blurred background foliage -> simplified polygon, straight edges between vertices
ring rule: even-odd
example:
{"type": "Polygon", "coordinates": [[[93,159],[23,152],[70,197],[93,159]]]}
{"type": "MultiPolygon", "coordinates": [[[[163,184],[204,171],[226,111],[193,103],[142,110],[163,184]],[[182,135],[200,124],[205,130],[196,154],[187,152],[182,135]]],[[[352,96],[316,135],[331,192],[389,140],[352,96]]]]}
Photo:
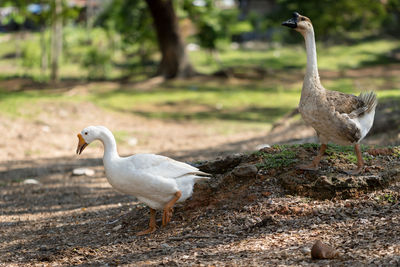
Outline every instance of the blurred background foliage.
{"type": "MultiPolygon", "coordinates": [[[[15,75],[28,75],[43,82],[49,79],[50,61],[52,57],[51,42],[51,28],[57,17],[54,12],[56,3],[60,2],[63,28],[60,61],[62,76],[92,79],[122,79],[150,77],[154,73],[161,56],[151,14],[145,1],[109,0],[90,1],[44,0],[39,1],[19,0],[14,1],[2,0],[0,6],[2,13],[0,30],[5,34],[12,34],[8,42],[2,42],[2,58],[8,62],[13,58],[18,65],[17,71],[11,72],[15,75]]],[[[300,44],[300,37],[293,31],[289,31],[280,26],[281,22],[290,17],[294,10],[311,18],[313,22],[318,42],[327,46],[335,44],[352,44],[366,40],[398,38],[400,31],[400,0],[310,0],[306,1],[294,0],[172,0],[179,26],[181,35],[190,52],[190,58],[198,71],[204,71],[201,62],[210,66],[206,74],[231,64],[225,58],[232,57],[242,49],[250,47],[262,48],[267,51],[287,42],[300,44]],[[232,56],[219,54],[231,51],[232,56]],[[205,52],[204,56],[199,56],[199,50],[205,52]]]]}
{"type": "Polygon", "coordinates": [[[49,114],[50,107],[56,111],[62,106],[74,110],[74,105],[84,103],[118,114],[129,114],[147,119],[196,122],[205,121],[213,133],[226,134],[269,129],[279,120],[296,109],[299,100],[306,60],[303,37],[296,32],[280,25],[296,11],[312,19],[316,35],[319,68],[324,85],[329,89],[355,94],[363,90],[375,90],[385,114],[376,119],[387,118],[389,128],[379,126],[382,132],[399,131],[400,111],[400,0],[307,0],[81,0],[0,0],[0,116],[25,119],[29,121],[41,121],[40,116],[49,114]],[[161,62],[177,71],[175,75],[154,78],[160,71],[161,62]],[[184,68],[194,79],[172,79],[185,76],[177,73],[184,68]],[[158,29],[167,30],[167,38],[161,41],[158,29]]]}

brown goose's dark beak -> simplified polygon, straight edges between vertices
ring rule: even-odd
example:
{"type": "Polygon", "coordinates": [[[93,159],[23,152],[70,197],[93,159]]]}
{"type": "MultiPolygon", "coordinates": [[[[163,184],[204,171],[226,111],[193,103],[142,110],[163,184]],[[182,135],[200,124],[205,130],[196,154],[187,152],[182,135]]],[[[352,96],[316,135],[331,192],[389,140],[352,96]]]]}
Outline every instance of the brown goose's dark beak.
{"type": "Polygon", "coordinates": [[[283,26],[286,26],[291,28],[295,28],[297,27],[298,17],[300,16],[299,13],[295,12],[294,13],[292,18],[282,23],[283,26]]]}
{"type": "Polygon", "coordinates": [[[80,155],[84,149],[85,149],[88,144],[85,141],[80,133],[77,136],[79,140],[78,145],[76,151],[76,153],[80,155]]]}

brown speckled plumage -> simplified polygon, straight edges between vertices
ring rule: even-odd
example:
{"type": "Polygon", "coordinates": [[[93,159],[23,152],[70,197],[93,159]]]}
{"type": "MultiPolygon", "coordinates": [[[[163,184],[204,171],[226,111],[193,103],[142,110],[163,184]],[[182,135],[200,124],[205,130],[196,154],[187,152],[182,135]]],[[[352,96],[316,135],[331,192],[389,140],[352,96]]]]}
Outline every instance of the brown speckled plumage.
{"type": "Polygon", "coordinates": [[[303,84],[299,106],[299,110],[305,122],[314,128],[322,144],[319,152],[317,156],[310,165],[303,165],[299,167],[304,170],[316,170],[329,142],[344,145],[354,144],[357,157],[357,169],[351,173],[355,174],[361,172],[364,166],[359,142],[365,137],[371,128],[373,123],[377,101],[375,92],[366,93],[362,93],[358,96],[339,92],[326,90],[321,84],[318,72],[317,59],[315,40],[313,27],[310,19],[295,12],[292,18],[282,23],[282,25],[287,26],[301,33],[305,40],[307,55],[307,69],[303,84]]]}
{"type": "Polygon", "coordinates": [[[315,129],[322,143],[332,142],[343,145],[353,144],[359,142],[365,135],[365,130],[368,132],[358,120],[369,113],[373,114],[377,103],[375,93],[363,93],[358,96],[335,91],[326,90],[321,84],[318,72],[316,51],[313,27],[309,19],[301,15],[297,14],[297,22],[295,30],[299,31],[305,38],[307,53],[307,69],[303,85],[301,97],[299,105],[299,110],[304,120],[315,129]]]}
{"type": "Polygon", "coordinates": [[[353,111],[360,108],[364,105],[363,101],[358,97],[354,95],[346,94],[341,92],[326,90],[326,97],[329,104],[335,107],[335,110],[340,113],[344,113],[349,114],[353,111]]]}

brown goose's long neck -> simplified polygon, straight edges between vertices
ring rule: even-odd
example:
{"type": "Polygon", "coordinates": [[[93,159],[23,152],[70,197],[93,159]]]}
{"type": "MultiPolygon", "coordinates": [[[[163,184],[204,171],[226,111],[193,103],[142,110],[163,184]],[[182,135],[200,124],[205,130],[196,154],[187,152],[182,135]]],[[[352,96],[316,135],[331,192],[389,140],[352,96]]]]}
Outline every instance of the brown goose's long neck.
{"type": "Polygon", "coordinates": [[[316,47],[314,33],[313,28],[305,33],[304,34],[305,42],[307,57],[307,68],[304,82],[308,82],[312,81],[314,83],[318,83],[319,86],[320,84],[319,73],[318,74],[317,56],[316,47]]]}

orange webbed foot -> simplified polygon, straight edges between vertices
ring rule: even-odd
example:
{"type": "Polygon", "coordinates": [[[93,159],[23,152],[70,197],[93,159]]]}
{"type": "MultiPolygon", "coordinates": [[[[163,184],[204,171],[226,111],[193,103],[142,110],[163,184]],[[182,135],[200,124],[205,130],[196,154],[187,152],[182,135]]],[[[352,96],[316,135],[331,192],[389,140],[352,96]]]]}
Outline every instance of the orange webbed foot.
{"type": "Polygon", "coordinates": [[[174,195],[174,196],[164,207],[163,215],[162,220],[162,225],[165,227],[170,221],[172,216],[173,208],[173,207],[176,202],[181,196],[182,195],[181,191],[177,191],[174,195]]]}
{"type": "Polygon", "coordinates": [[[138,236],[147,235],[145,234],[150,234],[156,231],[157,227],[149,227],[148,229],[141,231],[135,234],[138,236]]]}
{"type": "Polygon", "coordinates": [[[165,208],[163,213],[162,222],[162,226],[165,227],[171,220],[172,215],[173,211],[173,208],[165,208]]]}
{"type": "Polygon", "coordinates": [[[347,171],[345,171],[346,174],[351,175],[357,175],[362,173],[364,169],[362,168],[364,167],[359,167],[353,170],[347,171]]]}
{"type": "Polygon", "coordinates": [[[311,171],[315,171],[319,169],[319,166],[317,165],[315,165],[311,163],[312,164],[306,164],[297,166],[298,169],[303,170],[311,171]]]}

